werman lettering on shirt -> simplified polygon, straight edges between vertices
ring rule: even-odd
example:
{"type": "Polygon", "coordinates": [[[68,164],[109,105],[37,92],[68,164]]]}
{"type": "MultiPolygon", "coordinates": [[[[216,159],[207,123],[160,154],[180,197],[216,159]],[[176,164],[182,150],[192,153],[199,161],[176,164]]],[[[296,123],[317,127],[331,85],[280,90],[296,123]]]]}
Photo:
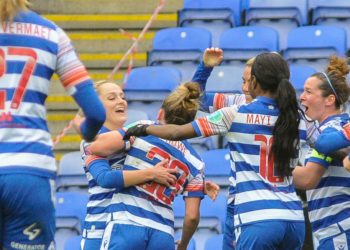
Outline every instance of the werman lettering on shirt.
{"type": "Polygon", "coordinates": [[[270,115],[254,114],[247,114],[246,117],[246,123],[250,124],[254,124],[263,125],[271,126],[271,117],[270,115]]]}
{"type": "Polygon", "coordinates": [[[50,28],[35,24],[15,22],[11,23],[4,22],[1,26],[1,32],[9,34],[25,35],[37,37],[45,39],[50,40],[50,34],[51,30],[50,28]]]}

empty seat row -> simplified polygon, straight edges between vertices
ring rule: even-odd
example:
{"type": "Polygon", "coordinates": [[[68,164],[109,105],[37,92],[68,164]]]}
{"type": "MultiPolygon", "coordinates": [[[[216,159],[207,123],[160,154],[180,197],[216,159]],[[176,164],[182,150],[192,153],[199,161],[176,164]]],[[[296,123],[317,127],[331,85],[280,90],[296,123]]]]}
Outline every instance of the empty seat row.
{"type": "MultiPolygon", "coordinates": [[[[153,66],[157,66],[161,65],[166,66],[173,65],[181,71],[183,80],[190,80],[192,76],[188,69],[193,68],[200,60],[203,52],[206,48],[211,47],[211,33],[201,28],[184,28],[178,27],[163,29],[157,32],[154,38],[152,50],[148,54],[148,65],[153,66]]],[[[346,40],[346,31],[340,27],[330,26],[304,26],[292,30],[288,33],[287,46],[281,53],[289,62],[307,64],[315,68],[319,71],[323,71],[329,56],[333,54],[344,56],[347,51],[346,40]]],[[[264,51],[280,51],[278,40],[278,32],[271,28],[265,27],[246,26],[233,28],[226,31],[221,35],[219,47],[224,50],[224,57],[223,64],[235,64],[244,66],[246,60],[264,51]]]]}
{"type": "MultiPolygon", "coordinates": [[[[180,71],[176,69],[177,64],[169,66],[152,66],[136,68],[131,71],[130,75],[127,79],[124,90],[126,94],[130,111],[128,111],[129,120],[135,121],[148,118],[152,120],[156,120],[158,111],[161,107],[163,99],[183,81],[180,71]],[[136,115],[132,116],[133,112],[136,115]]],[[[235,93],[241,93],[243,66],[231,65],[216,66],[207,81],[206,92],[235,93]]],[[[307,65],[295,64],[290,64],[291,77],[290,80],[299,96],[303,90],[303,86],[306,79],[317,71],[312,67],[307,65]]],[[[207,138],[207,143],[204,149],[206,150],[215,148],[216,143],[207,138]],[[214,143],[214,147],[210,144],[214,143]]],[[[188,75],[193,75],[197,65],[194,63],[192,67],[187,67],[188,75]]],[[[198,145],[198,141],[204,142],[204,139],[192,139],[191,142],[198,145]]]]}
{"type": "Polygon", "coordinates": [[[286,34],[292,29],[300,26],[311,25],[337,25],[349,30],[350,14],[350,2],[345,0],[334,0],[330,1],[324,0],[300,0],[296,1],[292,0],[222,0],[218,1],[204,0],[185,0],[183,9],[179,11],[178,18],[178,26],[183,27],[204,27],[210,30],[213,35],[213,45],[218,47],[220,34],[227,29],[243,25],[250,26],[267,26],[275,28],[283,36],[279,36],[281,49],[284,49],[286,45],[286,34]]]}

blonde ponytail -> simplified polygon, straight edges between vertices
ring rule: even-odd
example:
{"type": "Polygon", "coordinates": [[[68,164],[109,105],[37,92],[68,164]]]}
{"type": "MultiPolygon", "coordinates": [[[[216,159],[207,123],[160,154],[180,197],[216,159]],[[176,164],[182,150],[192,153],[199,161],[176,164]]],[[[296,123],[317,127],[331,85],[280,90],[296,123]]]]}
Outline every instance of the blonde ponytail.
{"type": "Polygon", "coordinates": [[[0,18],[1,22],[9,21],[11,22],[16,15],[21,11],[25,11],[28,10],[29,3],[28,0],[0,0],[0,18]]]}

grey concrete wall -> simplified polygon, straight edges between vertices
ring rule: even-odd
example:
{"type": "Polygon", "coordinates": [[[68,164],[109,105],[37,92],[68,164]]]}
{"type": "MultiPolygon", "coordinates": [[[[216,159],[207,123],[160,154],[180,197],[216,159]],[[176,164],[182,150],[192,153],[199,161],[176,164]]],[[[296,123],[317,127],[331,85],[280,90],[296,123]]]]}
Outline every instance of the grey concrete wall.
{"type": "MultiPolygon", "coordinates": [[[[152,13],[160,1],[154,0],[32,0],[33,4],[32,8],[40,13],[53,14],[53,13],[68,14],[110,14],[141,13],[152,13]]],[[[175,12],[183,7],[183,0],[167,0],[162,12],[175,12]]]]}

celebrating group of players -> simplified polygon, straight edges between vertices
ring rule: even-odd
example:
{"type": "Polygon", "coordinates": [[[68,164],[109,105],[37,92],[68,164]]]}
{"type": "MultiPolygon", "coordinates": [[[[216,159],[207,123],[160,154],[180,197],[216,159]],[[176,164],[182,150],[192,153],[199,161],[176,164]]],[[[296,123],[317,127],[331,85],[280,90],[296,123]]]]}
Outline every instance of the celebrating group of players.
{"type": "Polygon", "coordinates": [[[226,137],[231,154],[230,184],[223,244],[223,249],[302,249],[305,236],[305,225],[302,204],[294,188],[306,190],[309,215],[313,235],[318,243],[317,249],[349,249],[350,240],[350,172],[350,160],[341,149],[349,146],[350,137],[349,114],[341,112],[347,103],[350,91],[346,76],[350,72],[346,59],[332,56],[326,70],[312,75],[306,80],[299,102],[290,80],[289,64],[277,53],[262,53],[247,62],[243,75],[242,94],[205,93],[206,82],[213,68],[221,63],[224,55],[220,48],[207,48],[192,81],[182,84],[166,97],[157,115],[157,121],[139,121],[124,128],[127,117],[127,103],[122,89],[114,83],[107,81],[92,83],[85,68],[77,57],[68,37],[62,29],[27,8],[29,4],[26,0],[1,0],[0,7],[0,248],[5,249],[54,249],[55,220],[54,195],[56,168],[51,139],[46,120],[45,102],[52,74],[56,72],[67,91],[83,110],[74,120],[76,128],[82,136],[81,150],[90,193],[83,233],[82,249],[185,249],[194,233],[200,219],[199,209],[201,200],[207,193],[214,201],[220,189],[216,184],[205,180],[205,169],[217,166],[205,166],[199,156],[186,139],[201,136],[222,135],[226,137]],[[177,194],[183,194],[185,201],[185,217],[181,239],[174,245],[174,218],[171,204],[177,194]],[[194,120],[196,113],[201,109],[213,114],[194,120]]]}

